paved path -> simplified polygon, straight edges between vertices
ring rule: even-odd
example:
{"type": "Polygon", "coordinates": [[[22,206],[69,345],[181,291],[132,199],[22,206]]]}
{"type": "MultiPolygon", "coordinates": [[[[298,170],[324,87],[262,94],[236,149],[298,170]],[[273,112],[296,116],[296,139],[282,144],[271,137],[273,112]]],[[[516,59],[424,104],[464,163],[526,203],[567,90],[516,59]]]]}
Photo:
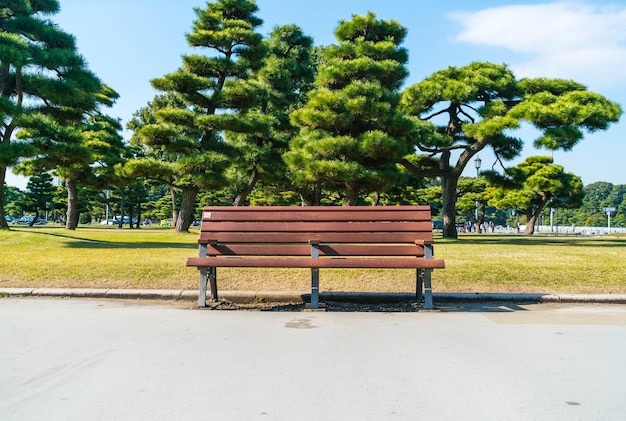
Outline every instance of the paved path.
{"type": "Polygon", "coordinates": [[[85,299],[1,298],[0,303],[0,417],[4,420],[163,420],[186,419],[234,420],[503,420],[622,420],[626,411],[626,306],[599,304],[490,305],[478,304],[449,305],[441,311],[406,313],[274,312],[192,310],[193,303],[85,299]]]}

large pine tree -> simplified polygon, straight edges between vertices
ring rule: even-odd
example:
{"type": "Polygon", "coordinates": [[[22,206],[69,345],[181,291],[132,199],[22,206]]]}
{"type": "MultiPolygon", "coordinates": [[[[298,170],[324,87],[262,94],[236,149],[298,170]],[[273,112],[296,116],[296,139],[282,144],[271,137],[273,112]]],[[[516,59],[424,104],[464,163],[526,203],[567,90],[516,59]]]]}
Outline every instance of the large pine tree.
{"type": "Polygon", "coordinates": [[[373,13],[363,16],[355,15],[351,21],[341,21],[335,32],[338,43],[327,47],[315,81],[316,88],[310,93],[308,102],[303,108],[292,113],[292,121],[301,128],[301,134],[291,143],[291,150],[284,156],[289,166],[293,182],[299,187],[305,203],[319,204],[323,189],[342,192],[344,205],[356,205],[360,194],[376,192],[397,180],[399,175],[396,163],[411,150],[408,140],[413,127],[411,121],[397,110],[400,98],[399,90],[408,73],[405,66],[408,59],[407,51],[401,47],[407,30],[394,20],[386,21],[377,19],[373,13]]]}
{"type": "Polygon", "coordinates": [[[406,89],[403,94],[403,110],[421,120],[422,135],[415,139],[423,160],[414,156],[401,162],[417,177],[440,177],[442,182],[444,237],[456,238],[456,203],[459,179],[465,168],[482,149],[491,148],[499,161],[509,161],[521,153],[524,144],[522,140],[513,136],[512,129],[517,129],[524,121],[539,130],[539,137],[534,141],[535,146],[552,150],[571,150],[583,137],[583,131],[591,132],[606,129],[610,123],[618,121],[621,114],[620,106],[598,94],[587,90],[585,86],[569,80],[539,78],[518,80],[507,66],[483,62],[474,62],[462,67],[452,67],[436,72],[422,81],[406,89]]]}
{"type": "MultiPolygon", "coordinates": [[[[25,118],[26,125],[16,136],[37,152],[34,156],[25,158],[16,166],[16,170],[25,175],[34,175],[51,171],[63,180],[67,194],[66,229],[75,230],[78,224],[78,186],[106,189],[114,177],[114,166],[123,162],[126,149],[123,139],[120,133],[122,128],[118,120],[94,111],[90,111],[82,116],[80,120],[72,119],[56,119],[50,116],[37,116],[25,118]]],[[[107,87],[102,87],[102,94],[98,96],[97,104],[104,103],[109,106],[118,95],[107,87]]]]}
{"type": "Polygon", "coordinates": [[[269,184],[285,184],[286,169],[281,155],[287,151],[290,139],[297,133],[297,128],[290,123],[289,113],[302,106],[307,92],[311,89],[314,75],[314,66],[312,56],[312,38],[304,35],[301,29],[294,25],[275,27],[265,42],[268,53],[263,66],[256,74],[254,82],[257,89],[257,105],[248,111],[247,115],[257,115],[270,117],[268,130],[254,133],[226,132],[228,143],[236,148],[237,156],[233,168],[235,175],[235,196],[233,204],[236,206],[245,204],[247,198],[259,181],[269,184]]]}
{"type": "Polygon", "coordinates": [[[151,85],[160,91],[180,94],[186,106],[161,109],[156,115],[157,122],[140,128],[141,139],[153,148],[159,148],[169,155],[178,157],[174,162],[162,162],[148,156],[132,164],[131,173],[152,178],[160,177],[159,173],[167,175],[170,180],[169,185],[182,192],[182,200],[176,223],[176,232],[188,231],[194,217],[194,204],[198,193],[203,189],[213,189],[225,186],[225,170],[229,165],[232,152],[224,142],[223,133],[227,131],[243,133],[263,133],[268,131],[269,118],[259,113],[251,112],[256,104],[256,94],[258,90],[252,80],[255,71],[262,65],[265,54],[262,36],[254,30],[263,23],[255,14],[258,10],[254,0],[221,0],[214,3],[208,3],[206,8],[195,8],[196,17],[191,34],[186,35],[188,42],[199,54],[183,55],[183,65],[177,71],[153,80],[151,85]],[[183,129],[189,134],[197,132],[197,138],[177,135],[183,129]]]}
{"type": "MultiPolygon", "coordinates": [[[[74,37],[58,28],[48,17],[59,11],[59,2],[55,0],[13,0],[2,2],[0,10],[0,84],[0,115],[4,124],[0,128],[0,186],[4,184],[7,168],[16,164],[20,159],[40,152],[32,142],[16,141],[15,134],[22,129],[29,129],[60,132],[83,120],[85,113],[96,109],[103,89],[101,82],[88,68],[84,59],[78,54],[74,37]]],[[[2,189],[0,189],[0,228],[8,228],[4,218],[2,189]]]]}

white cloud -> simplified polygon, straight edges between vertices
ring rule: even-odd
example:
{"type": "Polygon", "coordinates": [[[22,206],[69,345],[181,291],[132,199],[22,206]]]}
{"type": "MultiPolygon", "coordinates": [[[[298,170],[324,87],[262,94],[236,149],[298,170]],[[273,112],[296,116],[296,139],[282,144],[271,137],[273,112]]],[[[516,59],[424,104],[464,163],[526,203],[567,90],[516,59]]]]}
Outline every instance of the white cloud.
{"type": "Polygon", "coordinates": [[[542,76],[549,77],[570,78],[594,87],[626,86],[626,5],[603,5],[575,2],[559,2],[545,4],[502,6],[474,12],[461,12],[453,14],[452,18],[461,24],[461,30],[455,39],[459,41],[479,45],[505,48],[520,55],[513,56],[520,62],[507,62],[519,77],[533,77],[542,76]]]}

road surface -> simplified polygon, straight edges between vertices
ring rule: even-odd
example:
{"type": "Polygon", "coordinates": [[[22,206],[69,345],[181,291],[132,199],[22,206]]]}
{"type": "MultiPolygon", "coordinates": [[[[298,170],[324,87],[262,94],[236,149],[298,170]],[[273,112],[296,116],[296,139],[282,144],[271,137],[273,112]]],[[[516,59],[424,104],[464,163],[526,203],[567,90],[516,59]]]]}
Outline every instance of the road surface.
{"type": "Polygon", "coordinates": [[[213,311],[193,309],[193,303],[83,299],[1,298],[0,303],[0,418],[4,420],[163,420],[186,419],[230,420],[532,420],[623,420],[626,413],[626,306],[555,304],[525,305],[467,304],[414,313],[213,311]]]}

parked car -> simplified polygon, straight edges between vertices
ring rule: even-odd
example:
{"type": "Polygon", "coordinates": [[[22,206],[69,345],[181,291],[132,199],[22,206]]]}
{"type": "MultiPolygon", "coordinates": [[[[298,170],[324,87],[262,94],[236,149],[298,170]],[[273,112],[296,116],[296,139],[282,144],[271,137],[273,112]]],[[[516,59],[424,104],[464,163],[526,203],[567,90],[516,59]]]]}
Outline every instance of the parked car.
{"type": "MultiPolygon", "coordinates": [[[[35,216],[31,215],[27,216],[23,216],[20,218],[14,221],[15,224],[20,224],[29,225],[35,218],[35,216]]],[[[39,217],[36,217],[35,224],[40,225],[46,224],[48,222],[44,219],[39,217]]]]}
{"type": "Polygon", "coordinates": [[[443,221],[441,220],[433,220],[432,225],[434,230],[443,230],[444,226],[443,221]]]}
{"type": "Polygon", "coordinates": [[[9,223],[15,223],[15,218],[11,216],[7,215],[5,215],[5,221],[9,223]]]}
{"type": "MultiPolygon", "coordinates": [[[[120,221],[119,217],[114,217],[116,218],[104,220],[99,223],[102,225],[119,225],[120,221]]],[[[121,224],[125,225],[129,223],[130,219],[129,217],[125,216],[123,219],[123,223],[121,224]]],[[[134,218],[133,220],[133,224],[136,224],[137,222],[134,218]]]]}

